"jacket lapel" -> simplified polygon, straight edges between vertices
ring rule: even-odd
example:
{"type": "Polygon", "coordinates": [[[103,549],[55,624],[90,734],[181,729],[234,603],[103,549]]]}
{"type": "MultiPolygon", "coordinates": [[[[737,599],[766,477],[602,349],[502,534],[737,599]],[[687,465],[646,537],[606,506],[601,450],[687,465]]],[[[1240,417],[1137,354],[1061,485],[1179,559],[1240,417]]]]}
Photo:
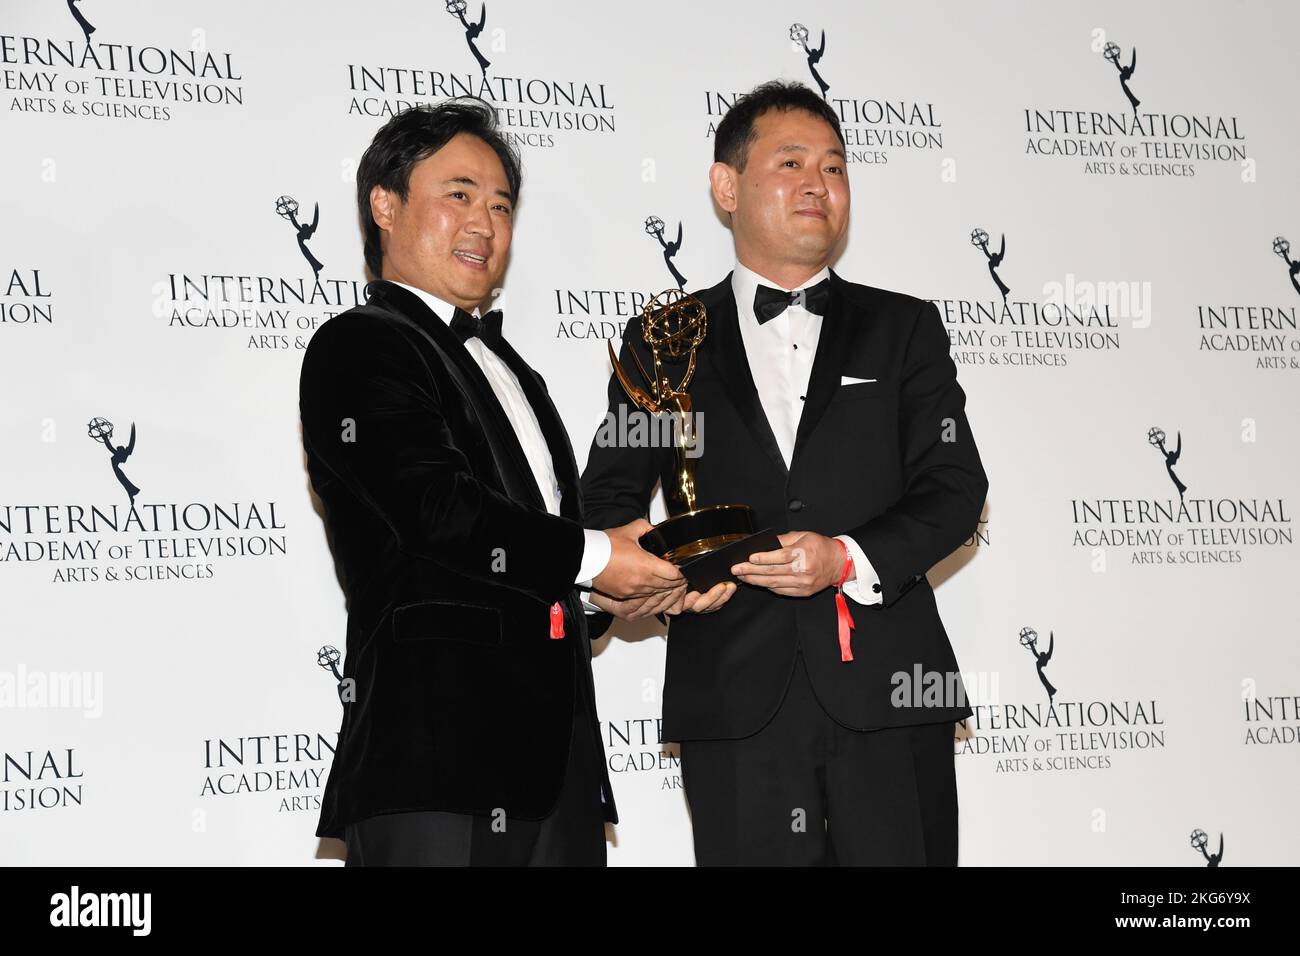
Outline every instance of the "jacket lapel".
{"type": "Polygon", "coordinates": [[[805,402],[801,414],[792,457],[792,466],[838,390],[842,371],[855,330],[855,324],[849,313],[845,283],[831,271],[831,294],[828,308],[823,320],[805,402]]]}
{"type": "Polygon", "coordinates": [[[581,521],[581,509],[579,497],[579,482],[576,463],[568,435],[557,410],[551,400],[542,380],[503,337],[495,351],[515,375],[537,418],[552,458],[553,467],[562,492],[561,515],[581,521]]]}
{"type": "Polygon", "coordinates": [[[708,329],[700,351],[723,383],[727,394],[758,445],[786,475],[787,468],[759,398],[741,336],[731,273],[723,281],[700,295],[708,313],[708,329]]]}
{"type": "Polygon", "coordinates": [[[544,508],[536,481],[514,430],[484,373],[446,322],[431,311],[419,297],[389,282],[381,281],[370,284],[371,298],[379,300],[412,323],[431,340],[454,367],[448,370],[458,382],[464,383],[467,400],[484,430],[506,492],[513,498],[544,508]]]}
{"type": "MultiPolygon", "coordinates": [[[[560,515],[581,524],[582,520],[579,479],[576,464],[568,434],[540,376],[527,364],[503,336],[494,351],[514,374],[536,416],[551,455],[553,467],[561,489],[560,515]]],[[[563,600],[567,617],[566,629],[575,627],[585,662],[591,661],[592,653],[587,630],[586,615],[581,606],[576,590],[571,590],[563,600]]],[[[529,483],[535,487],[536,483],[529,469],[529,483]]],[[[594,685],[589,683],[587,693],[594,694],[594,685]]]]}

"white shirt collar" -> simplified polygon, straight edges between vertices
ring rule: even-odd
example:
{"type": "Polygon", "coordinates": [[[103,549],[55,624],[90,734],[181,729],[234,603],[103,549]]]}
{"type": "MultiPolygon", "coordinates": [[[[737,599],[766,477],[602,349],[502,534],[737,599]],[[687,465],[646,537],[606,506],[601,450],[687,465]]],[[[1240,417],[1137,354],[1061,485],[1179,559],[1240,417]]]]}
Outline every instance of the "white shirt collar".
{"type": "MultiPolygon", "coordinates": [[[[760,284],[790,292],[797,289],[785,289],[777,283],[754,272],[737,260],[732,274],[732,287],[736,300],[739,317],[743,320],[756,321],[753,310],[753,305],[757,288],[760,284]]],[[[825,267],[796,288],[800,289],[809,288],[827,278],[830,273],[829,267],[825,267]]]]}
{"type": "MultiPolygon", "coordinates": [[[[424,290],[410,285],[392,280],[386,280],[415,294],[432,310],[444,324],[450,325],[456,307],[424,290]]],[[[476,308],[472,313],[477,316],[480,311],[476,308]]]]}

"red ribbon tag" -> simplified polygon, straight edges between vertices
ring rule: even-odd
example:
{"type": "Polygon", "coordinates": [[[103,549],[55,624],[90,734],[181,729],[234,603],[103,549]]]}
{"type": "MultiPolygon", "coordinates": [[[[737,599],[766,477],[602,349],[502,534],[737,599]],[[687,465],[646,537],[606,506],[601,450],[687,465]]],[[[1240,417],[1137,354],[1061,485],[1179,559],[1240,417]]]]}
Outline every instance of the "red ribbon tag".
{"type": "Polygon", "coordinates": [[[565,637],[563,611],[561,605],[558,601],[552,605],[550,609],[550,639],[561,639],[565,637]]]}
{"type": "Polygon", "coordinates": [[[851,631],[855,626],[847,605],[842,589],[853,566],[852,556],[843,540],[836,539],[844,550],[845,560],[842,572],[837,586],[836,602],[838,629],[838,637],[841,653],[841,662],[848,662],[854,660],[851,645],[851,631]]]}

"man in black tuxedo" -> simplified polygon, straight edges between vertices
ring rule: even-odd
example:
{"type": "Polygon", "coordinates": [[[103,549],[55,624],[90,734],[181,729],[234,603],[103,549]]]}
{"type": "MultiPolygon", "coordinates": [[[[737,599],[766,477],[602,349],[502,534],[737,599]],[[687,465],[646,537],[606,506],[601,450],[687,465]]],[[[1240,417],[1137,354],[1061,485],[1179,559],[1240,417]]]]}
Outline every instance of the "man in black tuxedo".
{"type": "MultiPolygon", "coordinates": [[[[730,216],[737,261],[734,273],[697,295],[708,311],[708,328],[690,390],[695,411],[707,425],[695,476],[698,506],[740,502],[756,508],[759,525],[780,532],[781,549],[757,554],[732,569],[741,582],[687,595],[679,616],[670,625],[663,704],[663,738],[680,742],[683,776],[700,864],[847,864],[956,865],[957,809],[953,748],[953,722],[971,714],[926,571],[958,547],[976,526],[988,488],[942,322],[934,305],[909,296],[848,282],[828,269],[849,222],[850,195],[844,143],[836,114],[807,87],[767,83],[738,100],[718,126],[710,177],[714,200],[730,216]]],[[[645,515],[656,480],[670,488],[674,461],[669,449],[613,447],[593,442],[582,483],[588,527],[602,527],[645,515]]],[[[628,324],[620,361],[650,367],[639,320],[628,324]]],[[[649,613],[656,601],[597,598],[603,609],[631,619],[649,613]]],[[[608,401],[615,417],[628,399],[612,377],[608,401]]]]}
{"type": "Polygon", "coordinates": [[[329,320],[312,338],[301,371],[300,408],[309,475],[322,504],[348,603],[343,725],[324,795],[317,835],[345,838],[349,865],[604,864],[604,821],[616,819],[595,712],[586,621],[575,586],[581,583],[621,597],[680,602],[681,575],[636,545],[644,520],[607,532],[583,530],[577,464],[544,382],[503,339],[501,313],[476,314],[504,275],[520,181],[519,159],[497,130],[491,107],[476,99],[405,111],[381,128],[357,168],[358,196],[368,268],[383,280],[370,284],[368,303],[329,320]]]}

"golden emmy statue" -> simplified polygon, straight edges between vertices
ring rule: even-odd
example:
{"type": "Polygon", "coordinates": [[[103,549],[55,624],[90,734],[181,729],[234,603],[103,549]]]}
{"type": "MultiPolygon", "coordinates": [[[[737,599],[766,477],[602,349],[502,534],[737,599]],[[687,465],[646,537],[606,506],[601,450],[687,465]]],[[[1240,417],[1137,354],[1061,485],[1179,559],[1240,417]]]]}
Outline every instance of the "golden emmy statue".
{"type": "Polygon", "coordinates": [[[704,591],[721,581],[734,580],[729,568],[756,552],[780,548],[779,539],[769,531],[757,533],[754,509],[740,503],[697,507],[694,469],[699,458],[692,403],[687,388],[695,373],[699,349],[707,333],[707,312],[702,302],[679,289],[670,289],[651,299],[641,313],[641,333],[651,357],[652,373],[647,371],[633,348],[628,351],[650,391],[636,386],[618,360],[611,343],[606,342],[614,373],[631,402],[644,412],[656,417],[670,414],[676,465],[673,486],[664,488],[669,517],[639,538],[641,547],[679,566],[693,591],[704,591]],[[686,367],[679,383],[674,387],[665,368],[666,360],[679,366],[684,359],[686,367]]]}

